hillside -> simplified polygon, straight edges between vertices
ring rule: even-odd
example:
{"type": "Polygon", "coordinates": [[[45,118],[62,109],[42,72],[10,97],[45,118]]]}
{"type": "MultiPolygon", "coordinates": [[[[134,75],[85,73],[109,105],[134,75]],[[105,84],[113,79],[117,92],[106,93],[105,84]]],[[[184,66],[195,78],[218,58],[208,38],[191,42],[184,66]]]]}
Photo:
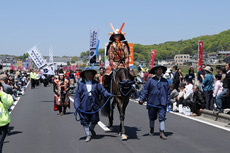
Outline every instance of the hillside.
{"type": "MultiPolygon", "coordinates": [[[[207,35],[201,36],[186,40],[175,41],[171,41],[159,44],[149,45],[134,44],[134,61],[143,61],[150,62],[151,52],[152,48],[153,49],[157,50],[156,59],[166,59],[173,58],[175,54],[181,53],[193,55],[197,53],[198,51],[198,41],[203,39],[204,43],[204,52],[214,52],[222,50],[230,50],[230,30],[227,30],[215,35],[207,35]]],[[[88,55],[88,50],[87,52],[83,52],[81,53],[81,57],[85,55],[88,55]]],[[[102,54],[104,53],[104,49],[100,49],[98,54],[102,54]]]]}
{"type": "Polygon", "coordinates": [[[207,35],[194,38],[186,40],[174,41],[166,42],[161,44],[147,45],[135,44],[134,47],[134,60],[143,60],[149,63],[151,54],[151,49],[155,49],[157,50],[156,59],[162,59],[173,58],[175,54],[188,54],[193,55],[197,53],[198,51],[198,41],[203,39],[204,43],[204,52],[214,52],[222,50],[230,50],[230,30],[228,30],[215,35],[207,35]]]}

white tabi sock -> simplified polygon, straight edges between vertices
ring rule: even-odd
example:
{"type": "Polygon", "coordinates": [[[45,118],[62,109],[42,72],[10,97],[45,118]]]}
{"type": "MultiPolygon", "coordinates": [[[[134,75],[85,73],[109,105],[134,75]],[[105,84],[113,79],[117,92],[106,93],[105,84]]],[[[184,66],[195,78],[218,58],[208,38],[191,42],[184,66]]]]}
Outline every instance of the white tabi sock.
{"type": "Polygon", "coordinates": [[[164,131],[165,129],[165,121],[160,121],[160,131],[164,131]]]}
{"type": "Polygon", "coordinates": [[[84,129],[86,136],[90,136],[90,133],[89,126],[84,126],[84,129]]]}

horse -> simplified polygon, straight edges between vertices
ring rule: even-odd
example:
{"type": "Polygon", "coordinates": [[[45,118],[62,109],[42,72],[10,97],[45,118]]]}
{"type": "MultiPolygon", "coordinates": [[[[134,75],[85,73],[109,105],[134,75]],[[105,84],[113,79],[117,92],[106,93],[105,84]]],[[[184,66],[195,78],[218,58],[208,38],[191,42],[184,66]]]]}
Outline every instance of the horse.
{"type": "MultiPolygon", "coordinates": [[[[121,135],[121,139],[123,140],[127,140],[128,137],[127,136],[125,133],[124,118],[125,120],[125,111],[127,106],[129,102],[129,98],[131,94],[134,90],[132,85],[135,84],[134,79],[135,78],[134,73],[129,71],[129,68],[119,68],[116,70],[110,75],[104,75],[103,80],[103,85],[108,91],[114,95],[115,95],[113,99],[111,99],[110,103],[107,103],[105,107],[102,110],[102,115],[107,116],[108,116],[109,122],[109,128],[112,128],[113,124],[113,111],[115,107],[115,104],[117,104],[118,112],[119,110],[120,120],[120,130],[119,134],[121,135]]],[[[105,103],[105,100],[102,102],[105,103]]]]}

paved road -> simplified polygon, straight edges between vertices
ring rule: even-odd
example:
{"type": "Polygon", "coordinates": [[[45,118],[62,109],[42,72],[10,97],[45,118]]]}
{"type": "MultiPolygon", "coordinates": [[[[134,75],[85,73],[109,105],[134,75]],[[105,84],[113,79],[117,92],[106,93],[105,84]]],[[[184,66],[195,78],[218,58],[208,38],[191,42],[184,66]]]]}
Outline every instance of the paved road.
{"type": "MultiPolygon", "coordinates": [[[[155,132],[156,136],[147,136],[148,131],[149,133],[147,114],[145,107],[132,102],[128,105],[125,122],[127,133],[129,139],[126,141],[121,141],[117,131],[118,131],[119,119],[117,111],[115,109],[115,119],[114,123],[115,127],[113,132],[104,132],[103,129],[98,126],[96,128],[97,136],[88,143],[85,142],[84,132],[80,123],[75,121],[73,113],[74,111],[72,104],[68,114],[64,116],[58,116],[56,112],[53,111],[53,95],[51,86],[44,88],[42,85],[37,88],[32,90],[28,88],[25,95],[20,100],[11,114],[12,120],[10,127],[10,132],[4,143],[4,153],[108,153],[151,153],[155,152],[160,153],[207,153],[228,153],[230,148],[230,132],[188,119],[183,117],[172,114],[167,114],[166,131],[166,135],[168,135],[168,141],[160,140],[158,131],[155,132]]],[[[101,116],[101,121],[107,125],[107,118],[101,116]]],[[[160,126],[157,122],[156,129],[160,126]]]]}

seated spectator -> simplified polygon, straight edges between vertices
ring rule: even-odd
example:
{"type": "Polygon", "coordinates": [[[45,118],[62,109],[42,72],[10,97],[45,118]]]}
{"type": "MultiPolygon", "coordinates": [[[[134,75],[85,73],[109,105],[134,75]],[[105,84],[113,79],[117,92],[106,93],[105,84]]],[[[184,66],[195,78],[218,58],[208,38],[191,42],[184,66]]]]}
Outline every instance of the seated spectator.
{"type": "Polygon", "coordinates": [[[188,99],[192,97],[191,96],[193,92],[193,87],[192,80],[190,80],[186,83],[185,90],[184,99],[188,99]]]}
{"type": "Polygon", "coordinates": [[[183,103],[185,92],[185,84],[184,83],[180,83],[179,88],[179,92],[177,98],[177,107],[179,104],[183,104],[183,103]]]}
{"type": "Polygon", "coordinates": [[[205,106],[205,100],[202,92],[200,91],[198,86],[196,85],[193,86],[193,91],[192,98],[190,99],[184,100],[184,106],[189,106],[191,110],[192,114],[193,112],[192,116],[200,115],[205,106]]]}

